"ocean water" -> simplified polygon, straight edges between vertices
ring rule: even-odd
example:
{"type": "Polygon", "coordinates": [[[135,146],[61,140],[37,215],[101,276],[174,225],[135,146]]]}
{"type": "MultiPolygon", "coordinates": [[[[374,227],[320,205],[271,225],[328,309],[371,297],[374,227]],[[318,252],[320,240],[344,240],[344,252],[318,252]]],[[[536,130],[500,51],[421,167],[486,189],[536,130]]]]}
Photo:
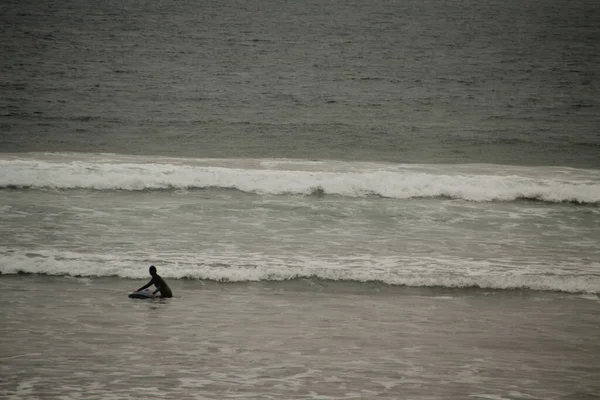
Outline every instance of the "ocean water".
{"type": "Polygon", "coordinates": [[[0,73],[0,396],[12,399],[125,399],[143,396],[160,399],[600,399],[600,76],[600,8],[596,1],[301,1],[86,1],[36,2],[27,0],[0,4],[0,73]],[[168,300],[130,300],[127,295],[148,280],[148,267],[155,264],[176,295],[168,300]]]}

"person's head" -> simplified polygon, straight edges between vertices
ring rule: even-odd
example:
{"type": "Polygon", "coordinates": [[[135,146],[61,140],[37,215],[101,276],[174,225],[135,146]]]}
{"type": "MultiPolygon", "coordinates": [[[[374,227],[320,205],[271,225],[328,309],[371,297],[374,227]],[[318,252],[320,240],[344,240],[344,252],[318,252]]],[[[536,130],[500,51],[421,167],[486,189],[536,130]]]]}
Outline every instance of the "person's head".
{"type": "Polygon", "coordinates": [[[155,276],[157,272],[156,267],[152,265],[151,267],[150,265],[149,272],[151,276],[155,276]]]}

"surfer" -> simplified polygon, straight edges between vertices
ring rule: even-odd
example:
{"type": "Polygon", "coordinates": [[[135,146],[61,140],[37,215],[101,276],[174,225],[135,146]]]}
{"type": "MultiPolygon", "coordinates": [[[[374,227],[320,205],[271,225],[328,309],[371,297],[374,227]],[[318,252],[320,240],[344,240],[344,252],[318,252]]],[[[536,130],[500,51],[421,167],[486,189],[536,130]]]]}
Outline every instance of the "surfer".
{"type": "Polygon", "coordinates": [[[150,266],[149,272],[152,277],[149,283],[137,290],[139,291],[143,290],[154,284],[157,289],[153,293],[154,296],[158,292],[160,292],[160,298],[169,298],[173,296],[171,290],[167,284],[162,277],[157,274],[156,266],[150,266]]]}

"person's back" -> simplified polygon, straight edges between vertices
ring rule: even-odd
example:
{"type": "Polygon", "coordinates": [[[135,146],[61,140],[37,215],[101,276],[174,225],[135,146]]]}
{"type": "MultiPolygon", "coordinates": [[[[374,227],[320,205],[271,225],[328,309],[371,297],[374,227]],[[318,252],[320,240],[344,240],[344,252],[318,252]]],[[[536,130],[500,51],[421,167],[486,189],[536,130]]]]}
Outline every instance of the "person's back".
{"type": "Polygon", "coordinates": [[[160,297],[169,298],[173,296],[170,288],[167,284],[162,277],[157,274],[155,274],[152,280],[154,284],[160,292],[160,297]]]}

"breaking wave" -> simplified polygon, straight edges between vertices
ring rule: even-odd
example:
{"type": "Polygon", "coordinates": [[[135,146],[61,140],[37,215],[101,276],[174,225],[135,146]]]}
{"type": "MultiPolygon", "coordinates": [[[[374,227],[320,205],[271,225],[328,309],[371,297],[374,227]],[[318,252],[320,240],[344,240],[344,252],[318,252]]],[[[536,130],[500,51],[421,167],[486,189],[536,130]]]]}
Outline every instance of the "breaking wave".
{"type": "MultiPolygon", "coordinates": [[[[230,283],[255,282],[277,282],[307,279],[306,280],[354,283],[358,284],[371,283],[394,286],[458,288],[481,288],[499,290],[528,290],[594,294],[600,294],[600,276],[587,274],[573,275],[549,274],[529,269],[525,266],[514,266],[513,271],[492,272],[486,261],[420,259],[386,260],[370,261],[351,259],[322,260],[308,259],[275,259],[258,256],[253,257],[218,259],[197,255],[184,260],[158,262],[160,276],[171,279],[186,279],[230,283]],[[198,262],[196,257],[204,261],[198,262]]],[[[31,253],[7,251],[0,260],[0,275],[28,274],[79,277],[117,277],[127,279],[148,279],[147,265],[157,260],[146,260],[142,266],[139,259],[112,255],[82,254],[39,250],[31,253]]]]}
{"type": "Polygon", "coordinates": [[[485,165],[423,165],[297,160],[250,160],[153,158],[137,156],[62,154],[30,154],[18,156],[0,156],[0,189],[79,189],[137,191],[160,190],[189,190],[214,188],[233,189],[249,193],[276,195],[336,195],[352,197],[376,196],[399,199],[440,197],[482,202],[493,201],[533,200],[556,203],[565,202],[596,205],[600,203],[600,171],[551,167],[528,167],[485,165]]]}

